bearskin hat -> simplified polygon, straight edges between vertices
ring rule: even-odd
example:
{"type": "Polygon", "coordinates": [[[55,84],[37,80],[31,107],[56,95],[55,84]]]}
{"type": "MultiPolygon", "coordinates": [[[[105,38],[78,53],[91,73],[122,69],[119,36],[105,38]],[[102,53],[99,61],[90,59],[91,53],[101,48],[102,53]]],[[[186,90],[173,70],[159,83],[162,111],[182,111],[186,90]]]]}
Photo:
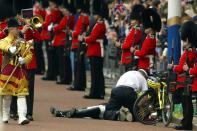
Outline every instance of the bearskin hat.
{"type": "Polygon", "coordinates": [[[197,48],[197,24],[196,24],[192,21],[188,21],[186,22],[181,26],[180,33],[181,38],[183,41],[187,41],[188,39],[188,42],[192,44],[192,46],[197,48]]]}
{"type": "Polygon", "coordinates": [[[40,5],[41,3],[42,8],[48,8],[49,6],[49,1],[47,0],[40,0],[40,5]]]}
{"type": "Polygon", "coordinates": [[[152,9],[150,7],[149,9],[145,9],[142,14],[142,20],[143,26],[145,29],[150,28],[151,28],[156,31],[159,32],[161,28],[161,19],[158,13],[152,9]]]}
{"type": "Polygon", "coordinates": [[[133,6],[132,9],[130,16],[130,19],[133,20],[137,20],[141,21],[142,19],[142,14],[144,10],[145,9],[143,5],[139,4],[137,4],[133,6]]]}
{"type": "Polygon", "coordinates": [[[58,6],[60,6],[63,2],[63,0],[49,0],[49,2],[53,2],[54,3],[58,6]]]}

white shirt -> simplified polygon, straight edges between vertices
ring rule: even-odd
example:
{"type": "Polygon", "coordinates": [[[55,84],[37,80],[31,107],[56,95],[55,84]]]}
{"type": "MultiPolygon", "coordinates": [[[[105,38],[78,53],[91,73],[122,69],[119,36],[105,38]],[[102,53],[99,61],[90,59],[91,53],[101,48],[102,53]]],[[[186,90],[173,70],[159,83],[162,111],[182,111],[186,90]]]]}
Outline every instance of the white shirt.
{"type": "Polygon", "coordinates": [[[144,91],[148,90],[148,87],[147,82],[143,75],[140,72],[136,71],[129,71],[125,73],[119,78],[119,79],[116,85],[116,87],[121,86],[127,86],[132,88],[136,91],[144,91]]]}

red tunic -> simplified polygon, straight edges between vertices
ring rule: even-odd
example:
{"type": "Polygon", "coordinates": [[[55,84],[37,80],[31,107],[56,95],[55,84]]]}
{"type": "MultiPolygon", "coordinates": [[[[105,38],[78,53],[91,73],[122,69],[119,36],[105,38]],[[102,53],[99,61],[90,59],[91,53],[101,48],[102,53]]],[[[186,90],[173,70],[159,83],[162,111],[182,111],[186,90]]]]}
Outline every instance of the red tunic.
{"type": "MultiPolygon", "coordinates": [[[[185,72],[183,71],[183,67],[186,62],[186,58],[188,57],[188,63],[187,63],[190,68],[193,68],[194,66],[195,60],[196,58],[195,49],[190,50],[192,51],[185,51],[180,58],[179,63],[179,65],[175,66],[173,70],[177,73],[177,81],[180,82],[185,82],[186,80],[186,76],[182,74],[185,72]]],[[[186,86],[182,85],[177,85],[178,86],[175,88],[179,89],[177,88],[182,88],[186,86]]]]}
{"type": "Polygon", "coordinates": [[[92,57],[96,56],[99,57],[103,57],[104,55],[104,48],[103,43],[100,43],[99,40],[101,40],[105,37],[106,29],[105,23],[102,21],[98,21],[100,22],[97,22],[92,31],[90,35],[91,36],[89,36],[85,38],[85,42],[86,42],[88,46],[87,47],[87,55],[88,57],[92,57]]]}
{"type": "Polygon", "coordinates": [[[89,25],[89,17],[88,16],[84,16],[80,15],[79,18],[80,19],[78,19],[73,32],[72,35],[72,43],[71,48],[73,49],[77,49],[79,46],[78,36],[87,30],[87,28],[89,25]]]}
{"type": "Polygon", "coordinates": [[[53,30],[55,34],[54,39],[52,43],[53,46],[64,46],[66,41],[66,31],[68,31],[69,26],[68,28],[69,16],[64,16],[66,17],[63,17],[60,23],[56,25],[55,25],[53,30]]]}
{"type": "Polygon", "coordinates": [[[75,19],[76,18],[72,15],[70,16],[69,17],[69,29],[72,30],[74,29],[75,19]]]}
{"type": "Polygon", "coordinates": [[[197,65],[196,67],[197,63],[196,61],[195,63],[195,67],[190,69],[189,72],[189,74],[194,76],[194,81],[192,86],[192,90],[193,92],[197,92],[197,65]]]}
{"type": "MultiPolygon", "coordinates": [[[[0,25],[0,39],[2,39],[6,37],[7,35],[4,31],[4,30],[7,26],[7,24],[6,20],[5,20],[1,22],[0,25]]],[[[3,55],[1,51],[0,52],[0,68],[2,64],[2,55],[3,55]]]]}
{"type": "Polygon", "coordinates": [[[144,41],[142,45],[142,46],[141,50],[136,50],[135,55],[135,56],[139,57],[138,64],[138,68],[140,69],[149,70],[150,62],[148,56],[150,55],[154,55],[155,57],[156,51],[155,52],[156,44],[156,40],[155,35],[148,35],[144,41]]]}
{"type": "Polygon", "coordinates": [[[45,15],[45,20],[43,24],[43,28],[41,34],[42,40],[50,40],[51,38],[50,32],[48,31],[48,27],[51,23],[55,24],[60,22],[61,20],[61,13],[59,9],[55,9],[50,12],[47,12],[46,17],[45,15]]]}
{"type": "MultiPolygon", "coordinates": [[[[31,29],[27,30],[24,34],[24,39],[27,41],[33,39],[35,41],[40,41],[41,39],[40,35],[38,31],[34,29],[35,30],[29,30],[31,29]]],[[[31,51],[33,55],[32,58],[31,62],[26,66],[28,70],[29,69],[36,69],[37,67],[36,58],[34,49],[32,47],[31,51]]]]}
{"type": "Polygon", "coordinates": [[[8,35],[4,32],[5,28],[7,28],[7,21],[6,20],[2,20],[4,21],[0,22],[0,39],[2,39],[6,37],[8,35]]]}
{"type": "Polygon", "coordinates": [[[136,26],[132,28],[131,29],[129,33],[125,39],[123,44],[122,45],[121,49],[122,49],[121,63],[123,64],[127,64],[131,63],[131,58],[132,60],[131,55],[130,49],[133,45],[131,44],[137,44],[139,43],[142,36],[142,31],[141,31],[139,26],[136,26]]]}

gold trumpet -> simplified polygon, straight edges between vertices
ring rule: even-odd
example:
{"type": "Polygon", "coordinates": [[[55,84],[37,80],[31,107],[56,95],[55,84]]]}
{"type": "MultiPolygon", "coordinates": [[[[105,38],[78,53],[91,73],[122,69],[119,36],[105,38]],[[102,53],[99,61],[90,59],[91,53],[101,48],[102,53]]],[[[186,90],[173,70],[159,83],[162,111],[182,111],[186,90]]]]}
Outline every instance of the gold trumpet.
{"type": "Polygon", "coordinates": [[[36,29],[42,27],[43,21],[44,23],[43,17],[39,15],[36,15],[31,18],[29,19],[26,18],[24,21],[25,23],[30,25],[32,28],[36,29]]]}
{"type": "Polygon", "coordinates": [[[33,16],[30,20],[30,23],[33,28],[37,28],[36,29],[41,27],[44,21],[42,16],[38,15],[33,16]]]}

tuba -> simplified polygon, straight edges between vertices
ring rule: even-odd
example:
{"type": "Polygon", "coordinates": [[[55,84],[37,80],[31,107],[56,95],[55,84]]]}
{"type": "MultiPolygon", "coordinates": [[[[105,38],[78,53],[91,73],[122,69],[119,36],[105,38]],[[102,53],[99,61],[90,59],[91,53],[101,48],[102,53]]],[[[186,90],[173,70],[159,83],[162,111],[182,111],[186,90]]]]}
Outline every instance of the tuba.
{"type": "Polygon", "coordinates": [[[36,29],[42,27],[42,25],[44,21],[42,17],[43,16],[37,15],[33,16],[30,20],[31,21],[29,21],[31,26],[36,29]]]}

